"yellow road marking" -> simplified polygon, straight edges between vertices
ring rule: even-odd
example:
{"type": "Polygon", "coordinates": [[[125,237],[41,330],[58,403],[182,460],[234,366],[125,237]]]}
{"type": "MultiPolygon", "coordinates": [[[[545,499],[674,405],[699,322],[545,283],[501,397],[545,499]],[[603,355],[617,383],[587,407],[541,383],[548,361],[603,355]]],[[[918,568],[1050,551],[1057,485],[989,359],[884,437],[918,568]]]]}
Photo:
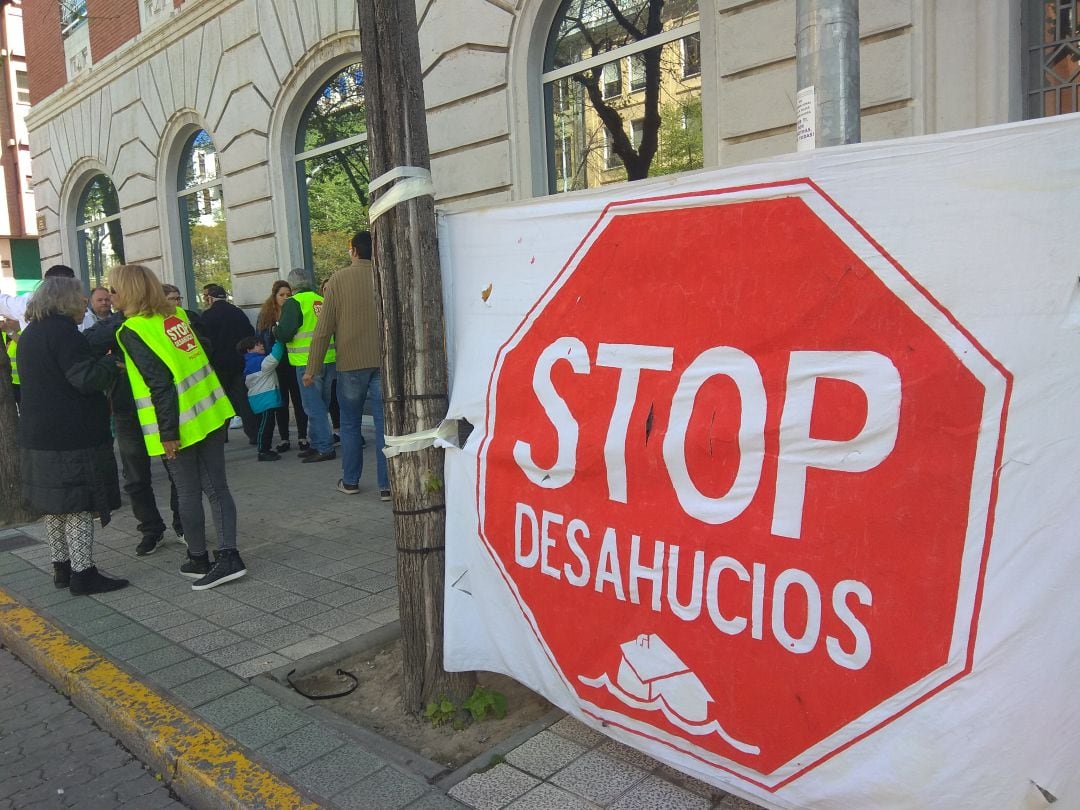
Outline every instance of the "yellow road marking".
{"type": "Polygon", "coordinates": [[[218,792],[222,807],[261,808],[268,810],[318,810],[316,806],[268,770],[248,758],[238,744],[186,710],[158,694],[103,657],[72,638],[0,589],[0,639],[83,708],[88,704],[108,714],[122,741],[129,747],[148,752],[153,765],[165,768],[175,789],[183,796],[185,784],[190,784],[203,795],[209,790],[218,792]]]}

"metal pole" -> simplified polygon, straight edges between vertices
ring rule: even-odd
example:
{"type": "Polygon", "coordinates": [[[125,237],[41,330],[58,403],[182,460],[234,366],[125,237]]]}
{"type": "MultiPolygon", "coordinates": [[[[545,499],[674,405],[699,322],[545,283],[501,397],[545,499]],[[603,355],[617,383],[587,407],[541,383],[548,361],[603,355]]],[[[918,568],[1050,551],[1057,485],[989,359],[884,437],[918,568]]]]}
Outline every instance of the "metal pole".
{"type": "Polygon", "coordinates": [[[800,122],[800,148],[823,147],[860,142],[860,77],[858,0],[796,0],[797,32],[797,89],[800,93],[800,112],[812,111],[812,121],[800,122]],[[802,133],[812,122],[813,131],[804,137],[802,133]]]}

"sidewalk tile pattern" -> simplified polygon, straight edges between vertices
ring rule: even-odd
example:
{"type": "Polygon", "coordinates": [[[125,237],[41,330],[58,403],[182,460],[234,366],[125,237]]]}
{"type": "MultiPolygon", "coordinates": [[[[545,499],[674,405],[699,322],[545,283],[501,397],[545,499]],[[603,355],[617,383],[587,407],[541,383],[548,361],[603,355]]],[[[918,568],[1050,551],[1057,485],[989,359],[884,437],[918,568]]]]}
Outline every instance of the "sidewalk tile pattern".
{"type": "MultiPolygon", "coordinates": [[[[195,592],[177,570],[185,556],[185,545],[170,533],[154,554],[139,558],[133,552],[140,539],[133,516],[124,508],[95,537],[95,562],[104,572],[132,580],[125,590],[81,599],[53,587],[48,549],[41,523],[0,532],[0,540],[22,533],[37,541],[0,552],[0,586],[249,748],[258,759],[330,808],[407,808],[411,810],[454,808],[655,808],[751,810],[755,807],[663,766],[567,716],[506,754],[506,761],[457,783],[447,794],[406,771],[323,719],[309,702],[284,702],[249,679],[352,640],[397,620],[398,601],[391,504],[380,502],[373,482],[374,464],[366,464],[359,497],[337,494],[338,464],[300,465],[292,453],[268,472],[245,442],[229,442],[226,452],[227,474],[239,511],[239,547],[249,574],[211,591],[195,592]]],[[[154,486],[161,506],[167,502],[168,484],[163,469],[155,469],[154,486]]],[[[159,805],[142,796],[135,806],[151,809],[159,805]]],[[[208,524],[208,542],[213,547],[213,528],[208,524]]]]}

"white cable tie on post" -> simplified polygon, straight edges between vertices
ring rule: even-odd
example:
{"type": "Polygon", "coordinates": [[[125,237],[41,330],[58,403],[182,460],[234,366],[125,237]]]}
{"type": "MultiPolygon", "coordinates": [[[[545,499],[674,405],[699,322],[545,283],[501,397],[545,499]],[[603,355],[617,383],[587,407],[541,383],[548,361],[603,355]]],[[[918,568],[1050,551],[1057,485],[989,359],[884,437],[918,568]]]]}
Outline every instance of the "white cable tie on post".
{"type": "Polygon", "coordinates": [[[399,166],[375,178],[368,186],[370,194],[395,181],[401,180],[370,205],[368,216],[370,226],[383,214],[403,201],[426,195],[434,196],[434,187],[429,170],[423,168],[410,166],[399,166]]]}
{"type": "Polygon", "coordinates": [[[402,436],[384,435],[385,446],[383,452],[387,458],[391,458],[402,453],[418,451],[432,446],[444,448],[457,448],[458,424],[457,419],[445,419],[435,428],[402,436]]]}

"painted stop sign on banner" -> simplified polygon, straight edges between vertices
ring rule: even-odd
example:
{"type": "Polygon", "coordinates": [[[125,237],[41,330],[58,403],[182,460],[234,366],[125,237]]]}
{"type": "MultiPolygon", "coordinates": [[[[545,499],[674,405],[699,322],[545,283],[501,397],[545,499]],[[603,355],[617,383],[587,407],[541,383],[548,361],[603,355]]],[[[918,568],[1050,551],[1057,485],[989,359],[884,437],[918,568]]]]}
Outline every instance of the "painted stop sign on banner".
{"type": "Polygon", "coordinates": [[[791,780],[948,685],[970,669],[1010,381],[1008,373],[837,205],[806,180],[784,184],[610,205],[499,354],[491,380],[477,491],[481,534],[542,647],[584,714],[770,788],[791,780]]]}

